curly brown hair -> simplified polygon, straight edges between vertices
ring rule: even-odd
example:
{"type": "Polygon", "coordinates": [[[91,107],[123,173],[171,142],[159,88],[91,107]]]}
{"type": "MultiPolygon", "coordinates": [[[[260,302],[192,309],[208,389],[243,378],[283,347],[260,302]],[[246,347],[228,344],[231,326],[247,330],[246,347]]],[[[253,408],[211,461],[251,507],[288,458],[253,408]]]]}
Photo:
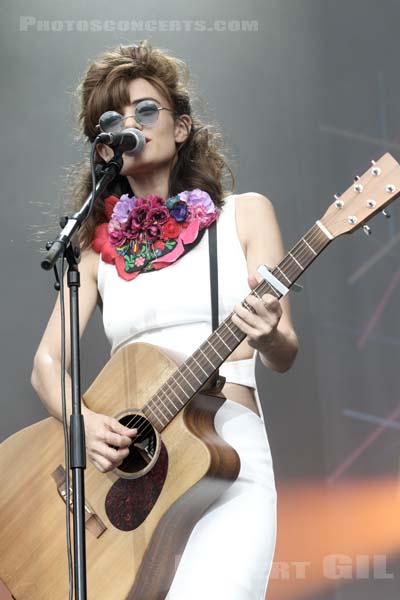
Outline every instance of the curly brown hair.
{"type": "MultiPolygon", "coordinates": [[[[77,93],[80,101],[79,124],[81,133],[87,142],[93,142],[98,132],[96,126],[102,113],[108,110],[119,111],[130,102],[128,88],[129,82],[136,78],[144,78],[156,87],[159,92],[169,101],[173,109],[175,118],[185,114],[190,115],[193,123],[187,139],[177,150],[177,159],[170,173],[168,195],[172,196],[184,190],[199,188],[207,192],[217,206],[222,206],[224,197],[232,192],[235,186],[235,178],[221,149],[222,136],[213,125],[204,125],[200,118],[193,112],[189,87],[189,70],[185,62],[169,54],[164,49],[152,48],[150,41],[143,40],[136,44],[126,46],[120,45],[113,50],[105,52],[92,62],[85,73],[77,89],[77,93]],[[231,191],[223,190],[224,178],[228,173],[231,179],[231,191]]],[[[106,220],[104,213],[104,198],[111,194],[118,196],[133,192],[126,177],[119,174],[111,183],[96,204],[90,218],[85,222],[80,231],[80,237],[83,249],[89,247],[93,238],[95,227],[106,220]]],[[[89,161],[85,160],[75,174],[71,190],[73,205],[76,210],[80,208],[92,190],[92,184],[89,161]]],[[[104,163],[102,158],[96,154],[96,163],[104,163]]]]}

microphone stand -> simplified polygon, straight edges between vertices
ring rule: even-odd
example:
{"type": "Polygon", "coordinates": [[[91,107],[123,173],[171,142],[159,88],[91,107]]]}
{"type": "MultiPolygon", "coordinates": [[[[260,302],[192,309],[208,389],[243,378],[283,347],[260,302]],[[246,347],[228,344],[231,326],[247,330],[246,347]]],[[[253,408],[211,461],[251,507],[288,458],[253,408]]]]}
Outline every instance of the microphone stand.
{"type": "Polygon", "coordinates": [[[55,264],[60,255],[64,255],[68,262],[67,280],[70,293],[71,368],[72,390],[72,413],[70,419],[70,461],[72,473],[72,496],[74,535],[74,566],[75,596],[76,600],[87,600],[85,517],[84,471],[86,465],[85,434],[83,416],[81,412],[80,356],[79,343],[79,313],[78,290],[80,283],[80,277],[78,266],[80,259],[80,245],[76,234],[82,224],[90,216],[90,209],[96,199],[106,187],[119,173],[123,165],[122,153],[116,153],[103,169],[101,177],[97,183],[94,191],[89,196],[80,210],[71,217],[64,217],[60,223],[63,228],[56,240],[46,245],[47,253],[41,264],[42,269],[48,270],[55,268],[55,264]]]}

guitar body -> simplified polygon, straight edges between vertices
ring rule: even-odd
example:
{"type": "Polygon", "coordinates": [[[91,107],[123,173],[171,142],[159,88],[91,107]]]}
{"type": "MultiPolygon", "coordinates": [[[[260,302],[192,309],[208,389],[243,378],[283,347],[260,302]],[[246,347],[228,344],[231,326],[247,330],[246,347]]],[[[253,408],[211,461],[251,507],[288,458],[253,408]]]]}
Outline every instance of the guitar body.
{"type": "MultiPolygon", "coordinates": [[[[214,415],[225,399],[221,396],[198,394],[161,432],[161,450],[153,467],[141,477],[125,478],[117,471],[101,475],[89,462],[85,474],[85,499],[88,506],[86,535],[88,600],[161,600],[167,595],[182,553],[191,531],[202,514],[238,475],[240,463],[237,453],[218,436],[214,428],[214,415]],[[101,526],[91,528],[94,521],[101,526]]],[[[0,446],[0,470],[3,482],[0,497],[0,579],[17,600],[65,600],[68,596],[68,578],[65,533],[65,504],[59,492],[56,473],[64,463],[63,426],[55,419],[49,418],[14,434],[0,446]]],[[[176,368],[176,363],[160,349],[147,344],[130,344],[118,351],[106,365],[84,396],[85,404],[97,412],[115,416],[133,408],[139,411],[176,368]]]]}

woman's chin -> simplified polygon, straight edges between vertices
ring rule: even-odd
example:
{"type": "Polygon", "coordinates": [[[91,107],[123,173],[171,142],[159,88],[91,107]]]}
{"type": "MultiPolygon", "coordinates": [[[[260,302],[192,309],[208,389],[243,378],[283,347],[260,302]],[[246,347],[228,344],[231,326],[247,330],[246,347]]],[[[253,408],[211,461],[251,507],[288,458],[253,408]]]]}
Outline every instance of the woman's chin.
{"type": "Polygon", "coordinates": [[[152,174],[156,169],[157,171],[158,164],[152,161],[148,161],[136,160],[136,157],[129,157],[126,161],[124,156],[124,164],[121,170],[120,174],[124,176],[128,176],[135,177],[152,174]]]}
{"type": "Polygon", "coordinates": [[[120,174],[124,176],[130,176],[134,177],[153,174],[157,171],[161,171],[170,170],[172,166],[173,157],[168,157],[164,160],[159,159],[155,160],[141,153],[141,154],[131,156],[124,154],[123,168],[121,170],[120,174]]]}

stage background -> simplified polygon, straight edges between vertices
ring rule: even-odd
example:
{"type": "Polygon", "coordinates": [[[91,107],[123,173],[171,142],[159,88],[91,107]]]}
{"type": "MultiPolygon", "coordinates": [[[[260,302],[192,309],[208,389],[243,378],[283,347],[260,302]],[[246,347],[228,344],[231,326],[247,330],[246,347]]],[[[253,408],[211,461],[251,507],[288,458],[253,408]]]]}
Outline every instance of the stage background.
{"type": "MultiPolygon", "coordinates": [[[[187,60],[202,103],[198,105],[204,118],[220,125],[232,154],[238,192],[253,191],[268,195],[275,207],[288,250],[325,211],[335,192],[343,192],[368,164],[388,150],[400,159],[399,0],[266,0],[241,2],[204,0],[201,5],[179,2],[69,2],[68,6],[61,2],[4,0],[1,9],[0,66],[2,195],[0,249],[2,259],[0,372],[2,385],[0,440],[47,415],[29,385],[32,360],[55,299],[52,275],[41,270],[37,233],[54,223],[62,199],[59,187],[67,167],[83,157],[84,148],[74,137],[72,92],[89,60],[108,47],[145,38],[187,60]],[[107,21],[136,21],[136,31],[108,31],[107,21]],[[101,31],[84,31],[84,24],[98,19],[101,31]],[[50,31],[42,31],[41,20],[50,21],[50,31]]],[[[400,279],[398,206],[392,206],[390,221],[380,216],[371,223],[372,237],[359,232],[336,240],[302,278],[303,292],[291,296],[293,316],[302,346],[295,367],[285,375],[256,370],[274,460],[279,496],[279,538],[268,598],[317,600],[398,599],[400,590],[399,421],[400,279]]],[[[82,339],[82,380],[85,389],[108,359],[109,348],[102,331],[100,314],[96,315],[82,339]]]]}

